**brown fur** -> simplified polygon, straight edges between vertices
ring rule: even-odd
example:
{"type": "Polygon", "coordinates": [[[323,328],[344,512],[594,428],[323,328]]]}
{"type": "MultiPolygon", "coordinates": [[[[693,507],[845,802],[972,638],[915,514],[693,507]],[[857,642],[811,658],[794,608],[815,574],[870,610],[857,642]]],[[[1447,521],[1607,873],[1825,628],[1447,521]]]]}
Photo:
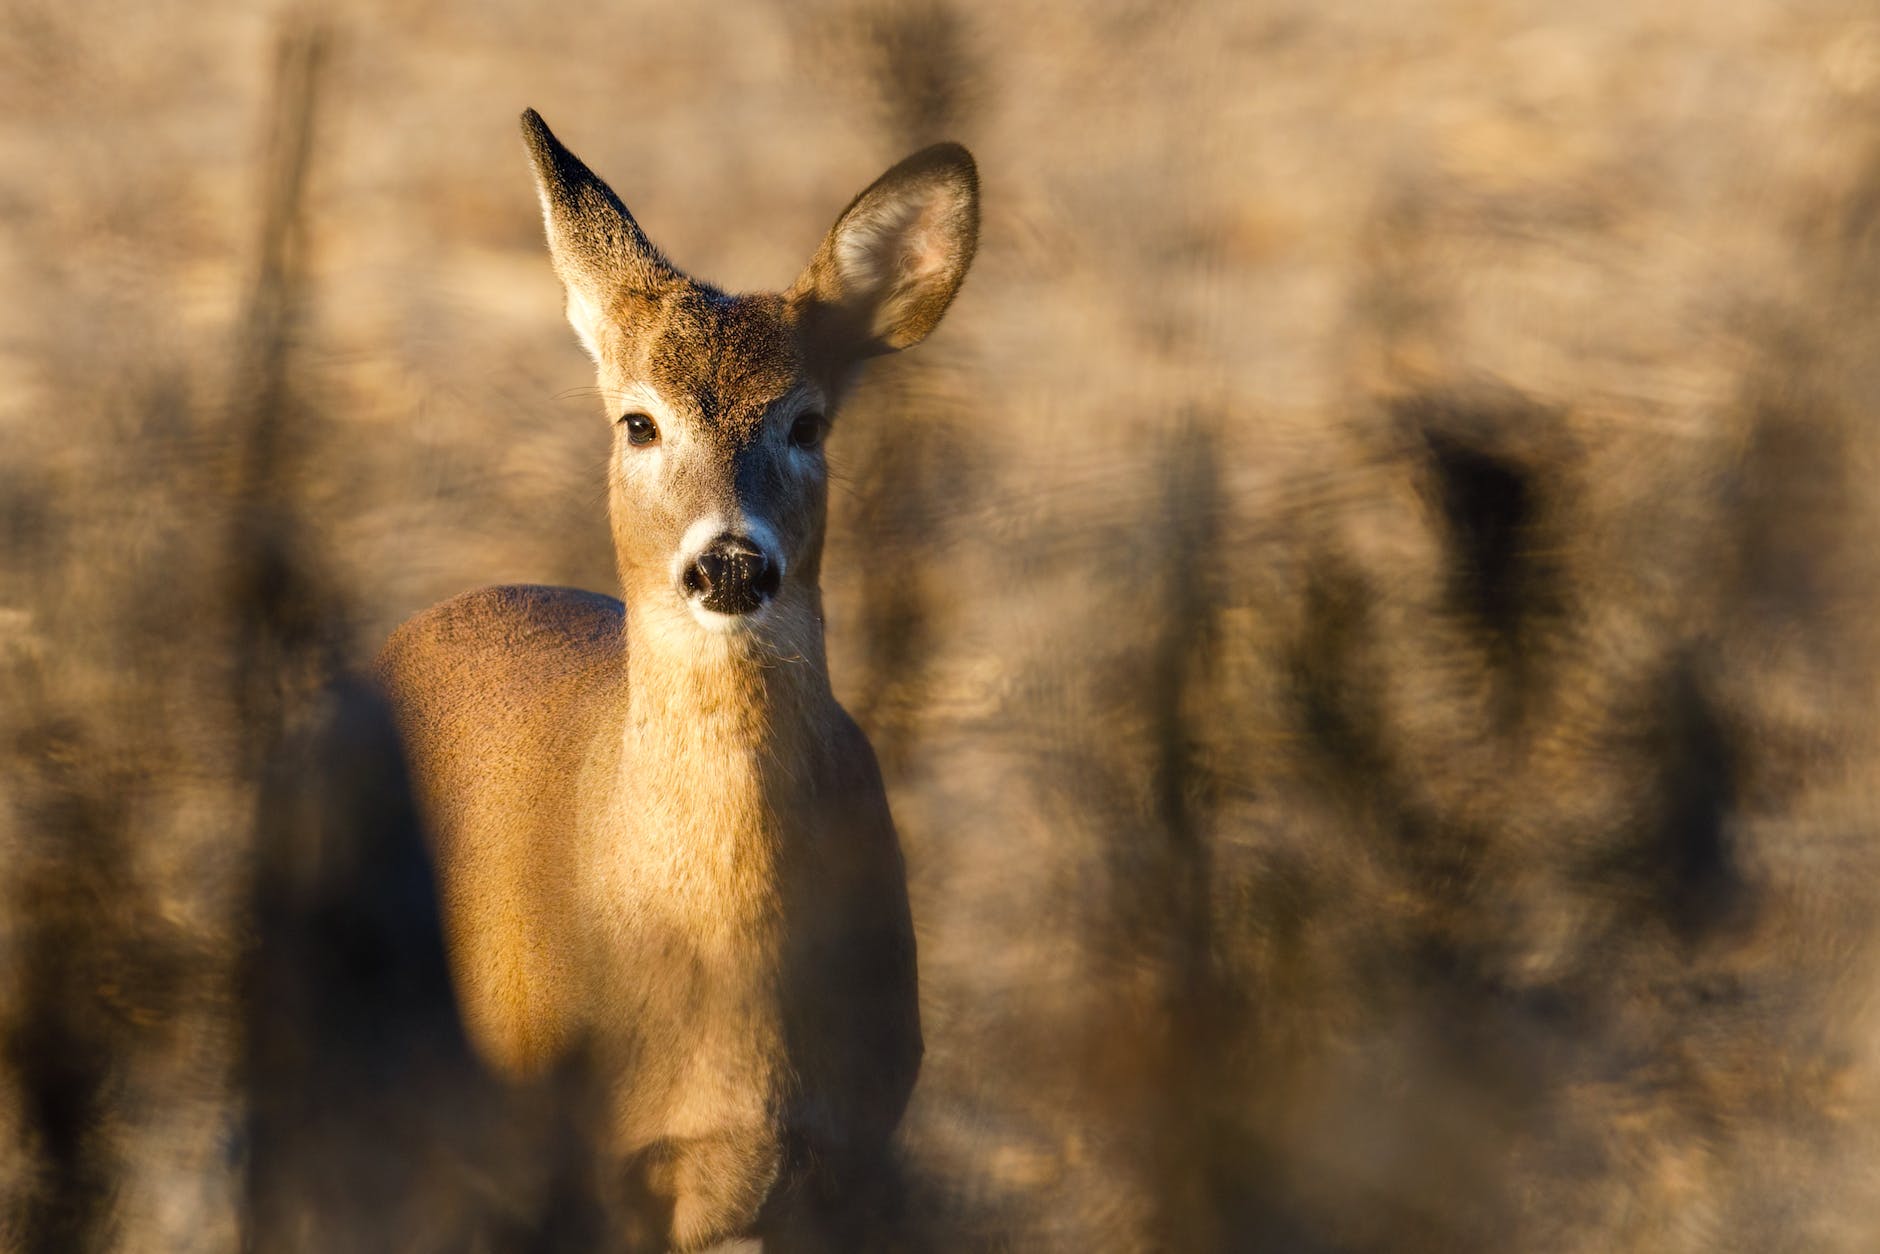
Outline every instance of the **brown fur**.
{"type": "Polygon", "coordinates": [[[386,644],[379,670],[396,707],[435,842],[453,968],[472,1038],[489,1061],[516,1076],[534,1076],[580,1047],[599,1065],[607,1097],[606,1143],[641,1189],[670,1209],[666,1240],[687,1249],[755,1228],[773,1189],[803,1163],[817,1163],[823,1195],[881,1157],[910,1093],[921,1053],[913,940],[902,862],[872,751],[828,687],[817,584],[827,499],[822,454],[793,448],[786,435],[796,415],[832,408],[857,361],[924,337],[956,291],[974,247],[978,205],[970,157],[953,145],[928,150],[893,170],[849,207],[790,294],[730,297],[680,276],[653,250],[617,198],[530,113],[524,116],[555,265],[613,411],[657,409],[658,449],[634,447],[618,427],[611,467],[611,511],[625,601],[567,589],[501,586],[461,596],[411,619],[386,644]],[[760,519],[778,538],[788,571],[774,602],[755,621],[717,632],[694,620],[673,583],[674,558],[689,527],[708,517],[760,519]]]}

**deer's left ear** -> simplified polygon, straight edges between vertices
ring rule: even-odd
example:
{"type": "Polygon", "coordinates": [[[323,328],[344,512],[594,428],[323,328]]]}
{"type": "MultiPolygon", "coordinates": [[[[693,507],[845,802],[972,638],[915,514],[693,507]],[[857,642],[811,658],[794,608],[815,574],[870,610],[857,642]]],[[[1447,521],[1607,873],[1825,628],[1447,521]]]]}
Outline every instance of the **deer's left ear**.
{"type": "Polygon", "coordinates": [[[945,142],[920,151],[889,170],[845,209],[789,295],[837,365],[912,346],[933,330],[958,291],[976,249],[979,221],[978,184],[975,163],[965,147],[945,142]]]}

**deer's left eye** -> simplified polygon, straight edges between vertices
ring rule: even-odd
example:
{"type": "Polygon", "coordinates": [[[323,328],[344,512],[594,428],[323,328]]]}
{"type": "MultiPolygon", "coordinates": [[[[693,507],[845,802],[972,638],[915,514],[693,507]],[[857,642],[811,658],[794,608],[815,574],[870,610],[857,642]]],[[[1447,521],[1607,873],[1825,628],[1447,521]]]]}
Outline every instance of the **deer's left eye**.
{"type": "Polygon", "coordinates": [[[654,444],[659,438],[658,428],[651,418],[642,413],[628,413],[619,420],[626,427],[629,443],[635,446],[644,446],[654,444]]]}
{"type": "Polygon", "coordinates": [[[790,441],[795,447],[807,449],[816,447],[822,441],[826,428],[826,421],[824,415],[815,411],[808,411],[796,417],[792,424],[789,434],[790,441]]]}

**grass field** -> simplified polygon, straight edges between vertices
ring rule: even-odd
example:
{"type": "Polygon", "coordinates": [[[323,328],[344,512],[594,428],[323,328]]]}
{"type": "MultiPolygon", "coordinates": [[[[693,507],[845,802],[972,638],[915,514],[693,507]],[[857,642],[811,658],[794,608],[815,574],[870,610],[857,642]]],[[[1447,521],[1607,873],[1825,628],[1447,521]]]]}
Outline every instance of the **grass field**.
{"type": "Polygon", "coordinates": [[[936,337],[871,374],[838,424],[826,591],[835,686],[881,754],[909,865],[920,944],[927,1063],[902,1135],[906,1196],[878,1247],[915,1251],[1870,1251],[1880,1239],[1880,425],[1880,18],[1859,2],[975,3],[380,5],[0,1],[0,866],[0,1244],[24,1250],[275,1250],[601,1249],[572,1132],[495,1089],[457,1037],[395,769],[356,675],[393,625],[434,600],[489,582],[614,586],[602,478],[608,429],[548,265],[515,115],[537,107],[680,266],[734,290],[787,285],[852,194],[915,146],[955,137],[978,157],[986,213],[978,262],[936,337]],[[337,936],[367,937],[369,974],[335,963],[337,936]]]}

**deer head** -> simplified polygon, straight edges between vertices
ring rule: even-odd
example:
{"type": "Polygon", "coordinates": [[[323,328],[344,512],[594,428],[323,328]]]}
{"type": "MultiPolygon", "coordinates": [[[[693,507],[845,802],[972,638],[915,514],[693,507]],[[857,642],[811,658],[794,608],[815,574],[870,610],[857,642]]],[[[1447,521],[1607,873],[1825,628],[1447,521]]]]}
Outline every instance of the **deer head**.
{"type": "Polygon", "coordinates": [[[955,143],[929,147],[890,169],[845,209],[797,281],[783,293],[730,295],[682,274],[654,248],[617,195],[560,142],[532,109],[521,120],[534,165],[554,267],[566,288],[568,321],[593,359],[615,433],[610,470],[610,504],[617,559],[632,632],[701,632],[777,654],[801,653],[820,646],[819,568],[826,518],[827,474],[824,447],[840,400],[861,361],[916,344],[934,328],[957,292],[976,248],[978,185],[971,155],[955,143]]]}

